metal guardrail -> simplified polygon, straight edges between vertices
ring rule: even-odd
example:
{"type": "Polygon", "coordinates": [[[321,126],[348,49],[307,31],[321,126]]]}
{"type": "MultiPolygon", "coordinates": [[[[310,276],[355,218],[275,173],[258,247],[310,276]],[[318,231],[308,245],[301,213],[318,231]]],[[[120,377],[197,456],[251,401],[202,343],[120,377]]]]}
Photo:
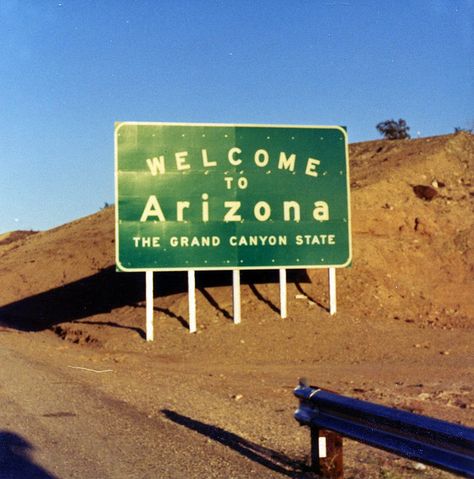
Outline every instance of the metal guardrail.
{"type": "Polygon", "coordinates": [[[300,399],[300,404],[295,413],[295,419],[302,425],[311,426],[311,468],[325,478],[338,479],[343,478],[342,465],[342,440],[341,435],[377,448],[469,478],[474,478],[474,429],[428,417],[376,404],[343,396],[308,385],[303,379],[293,393],[300,399]]]}

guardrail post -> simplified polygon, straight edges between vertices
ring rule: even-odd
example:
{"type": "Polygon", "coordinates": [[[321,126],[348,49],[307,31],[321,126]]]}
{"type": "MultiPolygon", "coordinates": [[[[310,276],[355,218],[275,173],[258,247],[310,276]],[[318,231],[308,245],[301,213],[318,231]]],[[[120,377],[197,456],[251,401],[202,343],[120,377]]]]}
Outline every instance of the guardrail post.
{"type": "Polygon", "coordinates": [[[321,479],[343,479],[343,441],[341,436],[331,431],[317,428],[318,427],[311,427],[311,470],[317,473],[321,479]]]}

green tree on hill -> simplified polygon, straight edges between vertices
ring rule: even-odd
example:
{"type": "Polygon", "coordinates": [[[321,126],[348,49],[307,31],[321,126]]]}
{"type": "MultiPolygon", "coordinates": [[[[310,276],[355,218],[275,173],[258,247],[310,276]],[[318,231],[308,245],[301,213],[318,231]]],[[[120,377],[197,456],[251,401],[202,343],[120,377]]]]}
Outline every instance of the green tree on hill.
{"type": "Polygon", "coordinates": [[[376,125],[376,129],[383,135],[385,139],[391,140],[400,139],[410,139],[411,137],[408,132],[410,129],[405,120],[399,118],[398,122],[392,119],[381,122],[376,125]]]}

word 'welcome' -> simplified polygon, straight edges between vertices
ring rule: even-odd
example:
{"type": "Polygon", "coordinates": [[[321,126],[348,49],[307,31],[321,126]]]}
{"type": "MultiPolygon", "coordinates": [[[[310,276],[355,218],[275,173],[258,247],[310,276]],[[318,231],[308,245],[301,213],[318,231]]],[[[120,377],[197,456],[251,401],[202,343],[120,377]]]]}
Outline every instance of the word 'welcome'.
{"type": "MultiPolygon", "coordinates": [[[[173,161],[177,171],[184,171],[192,169],[192,165],[189,161],[189,151],[182,151],[174,153],[174,160],[166,159],[165,155],[161,155],[146,159],[146,163],[152,175],[165,174],[166,170],[167,161],[173,161]]],[[[278,159],[277,168],[281,170],[286,170],[291,172],[295,172],[296,160],[297,158],[295,153],[288,154],[284,151],[280,151],[278,159]]],[[[266,149],[257,149],[253,155],[253,161],[257,167],[264,168],[268,166],[270,162],[270,155],[266,149]]],[[[229,164],[233,166],[240,166],[244,163],[241,157],[242,151],[239,147],[233,147],[228,150],[226,157],[229,164]]],[[[310,157],[306,159],[305,174],[309,176],[316,177],[318,176],[317,168],[321,162],[315,158],[310,157]]],[[[214,159],[209,159],[208,149],[201,149],[199,161],[204,168],[216,167],[219,163],[214,159]]],[[[196,156],[192,159],[196,160],[196,156]]]]}

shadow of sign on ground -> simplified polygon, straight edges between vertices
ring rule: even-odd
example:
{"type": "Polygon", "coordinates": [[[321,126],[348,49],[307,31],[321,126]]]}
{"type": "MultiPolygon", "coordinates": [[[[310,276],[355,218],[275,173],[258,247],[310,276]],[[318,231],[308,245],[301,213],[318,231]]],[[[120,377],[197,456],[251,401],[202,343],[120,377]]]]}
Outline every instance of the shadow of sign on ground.
{"type": "Polygon", "coordinates": [[[288,477],[300,477],[305,467],[303,463],[298,462],[279,452],[245,439],[238,435],[216,426],[205,423],[188,417],[171,410],[165,409],[162,412],[166,418],[172,421],[207,437],[212,440],[232,449],[247,458],[275,472],[288,477]]]}
{"type": "MultiPolygon", "coordinates": [[[[114,309],[126,306],[142,306],[145,299],[145,275],[141,273],[118,274],[113,267],[109,267],[93,275],[47,291],[27,297],[0,307],[0,324],[22,331],[41,331],[65,322],[72,322],[100,314],[109,313],[114,309]]],[[[231,312],[222,310],[208,289],[219,286],[228,286],[231,296],[232,276],[231,271],[198,271],[196,287],[211,305],[230,318],[231,312]]],[[[188,291],[187,276],[186,271],[178,272],[155,273],[155,297],[163,297],[188,291]]],[[[279,283],[278,270],[251,270],[241,272],[241,284],[250,286],[257,299],[264,301],[274,310],[278,312],[278,307],[262,296],[254,286],[258,284],[279,283]]],[[[310,281],[305,270],[288,270],[287,283],[306,283],[310,281]]],[[[104,326],[120,327],[124,326],[111,322],[101,322],[104,326]]],[[[130,328],[142,335],[141,328],[130,328]]],[[[186,321],[181,317],[182,327],[187,327],[186,321]]],[[[94,320],[93,324],[100,324],[94,320]]]]}
{"type": "Polygon", "coordinates": [[[35,463],[31,456],[34,448],[30,442],[13,432],[12,431],[0,431],[0,477],[6,479],[60,479],[50,473],[40,466],[35,463]]]}

